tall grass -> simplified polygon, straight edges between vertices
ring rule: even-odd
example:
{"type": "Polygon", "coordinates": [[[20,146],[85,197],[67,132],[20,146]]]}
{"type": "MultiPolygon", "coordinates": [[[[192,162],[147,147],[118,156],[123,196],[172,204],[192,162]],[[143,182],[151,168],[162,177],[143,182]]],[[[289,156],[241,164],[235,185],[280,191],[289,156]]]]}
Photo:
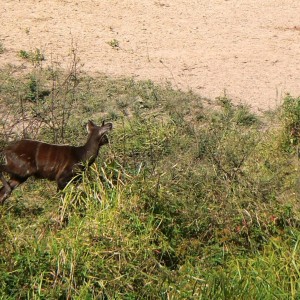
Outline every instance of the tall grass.
{"type": "Polygon", "coordinates": [[[234,106],[227,97],[210,102],[190,92],[186,93],[155,85],[151,81],[137,82],[130,79],[90,78],[72,68],[70,72],[76,72],[76,85],[72,76],[57,71],[53,80],[53,70],[34,69],[36,90],[49,90],[51,94],[32,99],[27,95],[33,88],[28,83],[28,75],[16,77],[11,71],[2,70],[0,76],[0,98],[5,106],[2,145],[21,132],[14,119],[21,116],[38,123],[37,127],[26,127],[26,135],[49,141],[67,140],[73,144],[84,143],[84,120],[111,119],[115,125],[109,145],[102,148],[98,161],[82,174],[79,182],[70,183],[63,192],[56,193],[53,183],[30,180],[16,190],[6,204],[0,208],[0,298],[9,299],[297,299],[299,295],[299,183],[297,130],[299,98],[287,97],[282,107],[268,117],[255,115],[246,106],[234,106]],[[22,102],[22,109],[15,109],[22,102]],[[42,104],[49,109],[41,110],[42,104]]]}

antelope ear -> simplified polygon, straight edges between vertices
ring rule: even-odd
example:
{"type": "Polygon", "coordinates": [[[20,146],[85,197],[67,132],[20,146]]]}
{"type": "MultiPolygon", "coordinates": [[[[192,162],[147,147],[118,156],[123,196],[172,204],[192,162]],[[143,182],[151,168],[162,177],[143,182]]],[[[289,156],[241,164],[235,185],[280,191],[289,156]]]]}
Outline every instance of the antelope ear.
{"type": "Polygon", "coordinates": [[[95,125],[91,120],[89,120],[86,127],[87,128],[87,132],[90,133],[92,129],[95,125]]]}

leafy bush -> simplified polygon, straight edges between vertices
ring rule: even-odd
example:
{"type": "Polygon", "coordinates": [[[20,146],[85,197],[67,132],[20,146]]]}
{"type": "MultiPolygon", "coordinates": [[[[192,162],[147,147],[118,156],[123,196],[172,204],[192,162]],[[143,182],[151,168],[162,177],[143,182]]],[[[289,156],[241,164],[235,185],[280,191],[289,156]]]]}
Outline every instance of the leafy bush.
{"type": "Polygon", "coordinates": [[[283,123],[283,146],[285,150],[292,151],[297,146],[299,145],[300,137],[300,97],[294,98],[289,95],[287,95],[282,106],[281,119],[283,123]]]}

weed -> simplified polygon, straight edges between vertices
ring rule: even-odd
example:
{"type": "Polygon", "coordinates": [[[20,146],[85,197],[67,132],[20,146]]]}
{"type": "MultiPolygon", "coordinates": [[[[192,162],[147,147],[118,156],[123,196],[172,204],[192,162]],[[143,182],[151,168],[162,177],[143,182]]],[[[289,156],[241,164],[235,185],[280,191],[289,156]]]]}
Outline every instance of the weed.
{"type": "Polygon", "coordinates": [[[32,51],[20,50],[19,55],[21,58],[29,61],[33,63],[31,64],[39,64],[43,61],[45,60],[45,56],[42,53],[40,49],[36,48],[35,51],[32,51]]]}
{"type": "Polygon", "coordinates": [[[24,96],[25,100],[29,100],[33,102],[38,102],[36,101],[44,100],[45,97],[49,96],[51,92],[47,89],[45,89],[43,90],[40,85],[36,76],[32,75],[31,75],[28,82],[28,93],[24,96]]]}
{"type": "Polygon", "coordinates": [[[118,50],[120,48],[119,41],[115,39],[112,40],[107,42],[107,44],[111,46],[113,49],[117,49],[118,50]]]}
{"type": "Polygon", "coordinates": [[[5,52],[5,48],[2,42],[0,42],[0,55],[4,53],[5,52]]]}
{"type": "Polygon", "coordinates": [[[21,58],[25,59],[29,59],[30,55],[27,51],[23,50],[20,50],[19,55],[21,58]]]}

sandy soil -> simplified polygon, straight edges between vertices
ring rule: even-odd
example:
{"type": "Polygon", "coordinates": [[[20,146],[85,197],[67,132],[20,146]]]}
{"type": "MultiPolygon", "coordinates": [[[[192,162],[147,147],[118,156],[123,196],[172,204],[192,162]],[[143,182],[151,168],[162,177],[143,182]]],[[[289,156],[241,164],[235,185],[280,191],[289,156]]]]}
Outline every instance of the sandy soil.
{"type": "Polygon", "coordinates": [[[72,43],[78,48],[84,70],[92,74],[103,73],[113,76],[131,76],[137,79],[150,79],[156,82],[170,82],[176,88],[184,90],[191,89],[205,97],[214,98],[225,93],[236,102],[246,102],[256,109],[263,109],[273,108],[281,102],[286,91],[295,96],[300,95],[300,0],[214,0],[94,0],[76,1],[66,0],[14,1],[0,0],[0,40],[6,50],[0,57],[0,67],[7,63],[20,65],[23,61],[17,57],[20,50],[41,49],[49,63],[51,58],[60,61],[65,67],[72,43]],[[108,43],[115,40],[119,42],[119,48],[114,48],[108,43]]]}

